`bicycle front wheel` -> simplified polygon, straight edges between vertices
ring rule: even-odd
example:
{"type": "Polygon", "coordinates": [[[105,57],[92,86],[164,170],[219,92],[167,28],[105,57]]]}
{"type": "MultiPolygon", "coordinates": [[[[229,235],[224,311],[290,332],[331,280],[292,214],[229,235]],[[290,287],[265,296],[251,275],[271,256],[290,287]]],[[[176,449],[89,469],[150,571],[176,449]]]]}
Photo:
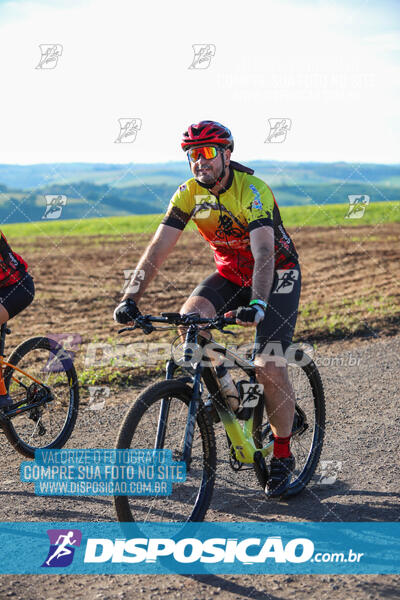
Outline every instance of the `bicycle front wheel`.
{"type": "MultiPolygon", "coordinates": [[[[34,457],[35,450],[40,449],[62,448],[70,436],[76,421],[79,403],[79,392],[77,376],[71,359],[65,349],[53,340],[45,337],[35,337],[25,341],[15,349],[8,360],[9,364],[14,365],[34,378],[49,389],[52,399],[38,406],[22,412],[5,421],[2,425],[5,435],[14,448],[23,455],[30,458],[34,457]]],[[[27,376],[9,366],[4,371],[5,383],[13,403],[21,403],[20,408],[24,408],[39,401],[43,388],[27,376]]]]}
{"type": "MultiPolygon", "coordinates": [[[[211,500],[215,480],[216,458],[216,448],[214,430],[202,404],[200,404],[193,437],[190,467],[186,471],[186,481],[172,484],[173,488],[171,496],[116,496],[114,499],[118,520],[124,522],[134,521],[149,522],[183,522],[203,520],[211,500]]],[[[192,388],[178,380],[169,380],[153,384],[140,394],[137,400],[128,412],[121,426],[116,445],[116,449],[171,449],[174,462],[182,460],[188,405],[192,396],[192,388]],[[165,437],[163,443],[157,445],[156,440],[162,399],[168,399],[169,409],[165,425],[165,437]]]]}

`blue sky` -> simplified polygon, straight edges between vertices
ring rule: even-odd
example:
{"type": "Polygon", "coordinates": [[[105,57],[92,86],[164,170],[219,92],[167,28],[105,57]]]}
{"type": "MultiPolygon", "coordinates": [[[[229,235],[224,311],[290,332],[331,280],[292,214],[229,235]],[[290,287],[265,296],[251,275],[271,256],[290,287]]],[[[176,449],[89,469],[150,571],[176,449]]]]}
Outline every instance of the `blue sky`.
{"type": "Polygon", "coordinates": [[[189,123],[209,118],[218,120],[232,128],[236,144],[236,160],[342,161],[399,163],[400,2],[375,2],[260,0],[246,4],[233,0],[228,4],[203,0],[201,5],[174,0],[138,3],[129,0],[52,2],[0,1],[0,36],[2,96],[0,151],[0,163],[75,162],[154,162],[184,159],[179,144],[180,134],[189,123]],[[116,143],[120,118],[141,118],[141,127],[133,144],[116,143]],[[207,43],[215,45],[215,53],[207,69],[189,69],[194,55],[192,45],[207,43]],[[62,45],[62,53],[54,69],[36,69],[41,57],[40,44],[62,45]],[[283,143],[265,143],[270,130],[269,119],[289,119],[291,126],[283,143]]]}

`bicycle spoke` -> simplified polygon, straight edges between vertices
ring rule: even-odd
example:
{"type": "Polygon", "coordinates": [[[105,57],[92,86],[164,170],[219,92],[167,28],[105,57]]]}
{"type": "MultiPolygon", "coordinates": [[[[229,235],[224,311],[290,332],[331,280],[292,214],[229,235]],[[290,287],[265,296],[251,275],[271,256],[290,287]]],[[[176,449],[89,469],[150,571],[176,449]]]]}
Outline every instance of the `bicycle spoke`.
{"type": "Polygon", "coordinates": [[[68,438],[75,423],[79,398],[76,375],[70,360],[69,365],[69,371],[65,370],[66,361],[61,362],[54,353],[54,342],[50,342],[47,338],[32,338],[22,344],[12,355],[9,360],[11,364],[18,366],[24,373],[18,372],[18,377],[13,378],[14,370],[8,366],[5,371],[5,379],[13,404],[26,400],[25,404],[34,406],[30,409],[24,410],[11,418],[5,430],[7,437],[17,450],[27,456],[32,456],[37,448],[61,447],[68,438]],[[30,376],[42,384],[34,383],[30,376]],[[71,405],[75,408],[70,412],[71,405]]]}
{"type": "MultiPolygon", "coordinates": [[[[172,493],[167,496],[144,496],[120,497],[115,500],[120,520],[157,521],[186,521],[190,519],[197,502],[204,495],[203,484],[209,482],[213,486],[214,474],[214,468],[210,468],[209,462],[215,460],[215,455],[211,460],[206,457],[206,448],[213,444],[210,440],[206,447],[204,436],[208,435],[202,420],[201,431],[197,422],[192,443],[192,453],[190,467],[187,471],[185,482],[172,483],[172,493]]],[[[117,447],[122,448],[130,447],[140,449],[153,448],[159,415],[160,402],[162,401],[162,393],[151,393],[152,388],[157,388],[157,384],[142,392],[147,401],[138,401],[128,414],[121,429],[117,447]]],[[[164,448],[172,451],[173,460],[181,460],[188,408],[179,394],[169,394],[170,402],[168,419],[166,424],[164,448]]],[[[186,388],[182,384],[178,384],[178,390],[186,388]]],[[[168,382],[169,386],[176,383],[168,382]]]]}

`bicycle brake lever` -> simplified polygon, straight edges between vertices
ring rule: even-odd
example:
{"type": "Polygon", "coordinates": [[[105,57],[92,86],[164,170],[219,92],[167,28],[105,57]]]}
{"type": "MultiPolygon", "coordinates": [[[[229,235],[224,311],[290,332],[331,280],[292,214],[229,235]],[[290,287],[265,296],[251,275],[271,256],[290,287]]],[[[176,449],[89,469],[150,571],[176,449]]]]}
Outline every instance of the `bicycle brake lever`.
{"type": "Polygon", "coordinates": [[[132,331],[136,329],[137,327],[136,325],[134,326],[125,327],[117,331],[119,332],[116,333],[120,334],[126,331],[132,331]]]}
{"type": "Polygon", "coordinates": [[[237,333],[230,330],[223,330],[224,324],[219,322],[220,321],[216,321],[212,326],[222,333],[225,334],[229,334],[235,336],[237,335],[237,333]]]}
{"type": "Polygon", "coordinates": [[[230,330],[226,330],[220,329],[218,327],[219,331],[220,331],[224,334],[229,334],[231,335],[236,336],[238,335],[237,333],[230,330]]]}

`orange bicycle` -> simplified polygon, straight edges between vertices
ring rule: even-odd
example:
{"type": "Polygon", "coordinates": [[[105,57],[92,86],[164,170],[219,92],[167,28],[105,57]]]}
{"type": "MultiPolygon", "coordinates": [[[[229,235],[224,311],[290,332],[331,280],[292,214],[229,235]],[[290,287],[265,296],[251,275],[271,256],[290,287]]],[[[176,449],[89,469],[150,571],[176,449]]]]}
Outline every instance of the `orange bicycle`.
{"type": "Polygon", "coordinates": [[[5,323],[0,328],[0,394],[9,394],[12,404],[0,410],[0,426],[8,440],[16,450],[25,456],[32,458],[36,449],[62,448],[72,433],[77,418],[79,403],[79,389],[77,377],[71,356],[63,347],[50,337],[33,337],[22,342],[12,353],[7,362],[4,358],[5,342],[6,335],[12,332],[5,323]]]}

